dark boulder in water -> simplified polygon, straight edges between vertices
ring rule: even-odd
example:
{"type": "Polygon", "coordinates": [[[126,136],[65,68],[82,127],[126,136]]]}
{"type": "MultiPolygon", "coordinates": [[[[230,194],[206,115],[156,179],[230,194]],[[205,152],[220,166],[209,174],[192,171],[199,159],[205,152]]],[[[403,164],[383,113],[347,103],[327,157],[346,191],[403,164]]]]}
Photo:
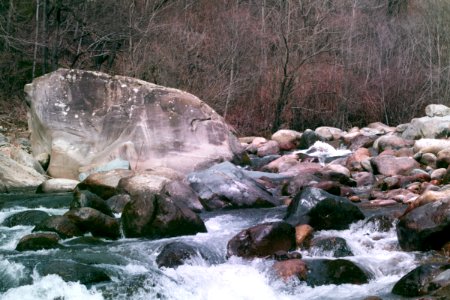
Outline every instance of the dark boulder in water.
{"type": "MultiPolygon", "coordinates": [[[[426,295],[435,290],[441,287],[440,279],[436,280],[438,276],[444,272],[448,273],[448,271],[450,268],[450,264],[425,264],[427,265],[422,265],[414,269],[402,277],[394,286],[391,293],[398,295],[408,297],[414,297],[426,295]]],[[[448,285],[449,281],[449,276],[447,274],[446,285],[448,285]]]]}
{"type": "Polygon", "coordinates": [[[84,233],[66,216],[51,216],[34,227],[33,232],[42,231],[50,231],[56,233],[63,238],[68,238],[76,236],[80,236],[84,233]]]}
{"type": "Polygon", "coordinates": [[[124,208],[121,219],[124,233],[126,237],[143,237],[156,239],[157,238],[178,236],[185,235],[192,235],[201,232],[206,232],[206,228],[200,217],[187,207],[179,203],[172,201],[170,197],[158,194],[145,193],[132,196],[131,200],[124,208]]]}
{"type": "Polygon", "coordinates": [[[341,284],[364,284],[368,282],[369,278],[367,274],[362,269],[352,262],[347,260],[341,259],[332,260],[330,259],[312,259],[310,260],[305,260],[307,266],[308,272],[305,280],[308,285],[312,286],[316,286],[334,284],[338,285],[341,284]]]}
{"type": "Polygon", "coordinates": [[[12,215],[8,217],[3,221],[2,225],[8,227],[12,227],[20,225],[31,226],[35,226],[51,216],[49,214],[43,211],[37,210],[28,210],[26,211],[20,212],[12,215]]]}
{"type": "Polygon", "coordinates": [[[105,200],[104,200],[95,194],[87,190],[81,190],[77,188],[74,193],[74,198],[70,206],[70,209],[85,207],[89,207],[97,210],[110,217],[114,217],[110,207],[108,205],[105,200]]]}
{"type": "Polygon", "coordinates": [[[82,284],[93,284],[101,282],[110,281],[111,279],[103,269],[96,267],[88,265],[75,262],[59,260],[53,260],[40,263],[36,266],[37,272],[42,276],[53,274],[60,276],[64,281],[71,282],[79,282],[82,284]]]}
{"type": "Polygon", "coordinates": [[[205,257],[200,248],[183,242],[178,241],[176,242],[172,242],[164,245],[159,255],[157,256],[156,261],[158,267],[164,267],[173,268],[184,264],[188,260],[194,257],[198,257],[199,256],[205,258],[205,257]]]}
{"type": "Polygon", "coordinates": [[[186,177],[194,191],[198,194],[203,205],[208,210],[227,208],[271,207],[280,204],[264,187],[251,177],[247,176],[243,170],[228,162],[224,162],[203,171],[191,173],[186,177]]]}
{"type": "Polygon", "coordinates": [[[286,222],[272,222],[257,225],[242,231],[235,236],[228,242],[227,249],[227,256],[238,256],[246,258],[263,257],[270,256],[281,250],[288,251],[295,248],[296,244],[295,237],[295,228],[286,222]]]}
{"type": "Polygon", "coordinates": [[[440,250],[446,242],[450,241],[450,201],[436,201],[416,208],[400,218],[396,228],[398,240],[402,250],[413,251],[440,250]]]}
{"type": "Polygon", "coordinates": [[[317,188],[305,188],[304,190],[296,195],[290,205],[289,205],[287,213],[284,219],[289,223],[294,226],[302,224],[308,224],[317,230],[325,230],[334,229],[338,230],[347,229],[351,223],[364,219],[364,215],[357,206],[352,203],[347,198],[336,196],[317,188]]]}
{"type": "Polygon", "coordinates": [[[116,239],[120,237],[120,228],[119,221],[116,219],[104,214],[98,210],[88,207],[78,208],[69,210],[65,215],[68,218],[80,229],[85,232],[91,232],[93,236],[98,237],[103,237],[107,238],[116,239]]]}
{"type": "Polygon", "coordinates": [[[347,243],[345,239],[338,237],[318,237],[320,238],[315,238],[311,240],[310,245],[310,252],[314,253],[318,252],[320,256],[324,252],[330,252],[332,257],[338,257],[353,256],[353,254],[347,243]]]}
{"type": "Polygon", "coordinates": [[[20,239],[18,244],[16,247],[16,251],[33,251],[46,249],[63,248],[59,243],[60,238],[56,233],[50,232],[42,232],[40,233],[33,233],[25,236],[20,239]]]}

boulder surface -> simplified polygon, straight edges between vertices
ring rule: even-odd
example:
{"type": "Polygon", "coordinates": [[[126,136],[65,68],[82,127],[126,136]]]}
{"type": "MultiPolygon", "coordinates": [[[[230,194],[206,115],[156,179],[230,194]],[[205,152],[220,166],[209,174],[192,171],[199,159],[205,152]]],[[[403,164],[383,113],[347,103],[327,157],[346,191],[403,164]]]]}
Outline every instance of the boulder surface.
{"type": "Polygon", "coordinates": [[[25,87],[31,109],[29,123],[33,155],[49,153],[51,158],[47,173],[52,177],[61,178],[78,179],[80,167],[84,170],[89,169],[89,165],[105,164],[116,159],[128,161],[133,169],[146,169],[157,166],[171,167],[185,173],[210,165],[214,162],[233,159],[240,150],[240,145],[221,116],[195,96],[179,90],[160,86],[136,79],[120,76],[110,76],[104,73],[78,70],[60,69],[36,79],[25,87]]]}

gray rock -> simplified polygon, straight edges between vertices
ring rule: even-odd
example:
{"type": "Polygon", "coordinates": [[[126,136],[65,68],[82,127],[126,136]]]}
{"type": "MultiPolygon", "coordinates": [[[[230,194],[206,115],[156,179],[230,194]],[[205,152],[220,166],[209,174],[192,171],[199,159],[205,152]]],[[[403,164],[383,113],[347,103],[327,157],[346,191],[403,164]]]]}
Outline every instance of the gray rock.
{"type": "Polygon", "coordinates": [[[176,202],[164,195],[147,193],[137,195],[133,195],[130,202],[125,205],[121,218],[123,230],[126,237],[143,237],[152,239],[185,235],[191,235],[200,232],[206,232],[206,228],[202,220],[190,209],[176,202]]]}
{"type": "Polygon", "coordinates": [[[5,192],[19,191],[26,190],[34,190],[42,183],[46,180],[45,176],[39,173],[32,168],[22,165],[18,163],[14,160],[0,153],[0,191],[5,192]]]}
{"type": "Polygon", "coordinates": [[[53,193],[70,192],[74,191],[79,182],[79,181],[71,179],[59,178],[54,178],[47,180],[39,187],[39,191],[45,193],[53,193]]]}
{"type": "Polygon", "coordinates": [[[12,227],[19,225],[31,226],[35,226],[42,222],[46,219],[50,217],[51,216],[47,213],[43,211],[37,210],[28,210],[22,212],[16,213],[6,218],[5,219],[2,224],[3,226],[12,227]]]}
{"type": "Polygon", "coordinates": [[[258,207],[269,207],[278,205],[278,201],[258,183],[253,179],[248,176],[239,168],[228,162],[225,162],[214,166],[206,170],[189,174],[187,179],[194,191],[198,194],[203,205],[208,210],[229,207],[235,208],[258,207]]]}
{"type": "Polygon", "coordinates": [[[45,276],[51,274],[55,274],[59,276],[64,280],[68,282],[79,282],[86,285],[89,284],[93,284],[97,283],[111,280],[105,271],[101,268],[75,262],[58,260],[53,260],[51,261],[41,262],[36,265],[36,270],[41,276],[45,276]]]}
{"type": "Polygon", "coordinates": [[[444,105],[440,104],[430,104],[425,108],[425,112],[428,117],[441,117],[445,116],[450,115],[450,108],[444,105]]]}
{"type": "Polygon", "coordinates": [[[105,164],[117,158],[128,161],[132,168],[144,170],[156,166],[171,167],[185,173],[208,166],[218,161],[230,160],[239,156],[242,147],[231,132],[222,117],[195,96],[179,90],[163,87],[136,79],[120,76],[110,76],[103,73],[88,71],[60,69],[36,79],[25,87],[31,108],[30,117],[31,142],[33,154],[50,153],[51,157],[48,172],[52,177],[78,179],[79,168],[105,164]]]}

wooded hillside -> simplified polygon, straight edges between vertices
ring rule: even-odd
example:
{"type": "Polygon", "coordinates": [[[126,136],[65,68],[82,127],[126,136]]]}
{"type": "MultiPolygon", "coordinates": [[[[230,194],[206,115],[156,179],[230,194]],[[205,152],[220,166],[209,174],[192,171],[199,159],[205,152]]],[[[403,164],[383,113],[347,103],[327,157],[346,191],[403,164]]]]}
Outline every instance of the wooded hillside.
{"type": "Polygon", "coordinates": [[[159,84],[186,90],[200,97],[220,113],[242,134],[267,134],[281,128],[303,129],[326,125],[344,128],[379,121],[392,125],[409,121],[412,117],[422,114],[425,105],[432,103],[450,104],[450,1],[437,0],[159,0],[2,0],[0,6],[0,108],[8,110],[8,103],[15,103],[22,98],[23,85],[36,77],[61,67],[87,69],[136,77],[159,84]]]}

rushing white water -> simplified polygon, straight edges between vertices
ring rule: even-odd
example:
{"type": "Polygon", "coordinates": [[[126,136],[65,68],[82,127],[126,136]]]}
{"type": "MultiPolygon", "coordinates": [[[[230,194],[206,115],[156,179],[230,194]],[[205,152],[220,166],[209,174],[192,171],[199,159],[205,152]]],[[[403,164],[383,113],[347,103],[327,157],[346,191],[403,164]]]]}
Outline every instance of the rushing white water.
{"type": "Polygon", "coordinates": [[[70,282],[64,282],[58,275],[49,275],[42,277],[34,275],[32,284],[22,286],[8,290],[7,292],[0,296],[2,300],[34,300],[38,299],[47,300],[61,299],[68,300],[99,300],[104,299],[103,296],[94,289],[89,290],[85,286],[78,283],[70,282]]]}
{"type": "MultiPolygon", "coordinates": [[[[195,235],[153,241],[141,239],[123,239],[116,241],[105,241],[101,244],[89,245],[82,244],[73,246],[69,243],[77,239],[70,239],[63,242],[65,249],[18,253],[13,250],[19,238],[32,231],[32,226],[0,227],[0,267],[3,271],[0,275],[10,280],[4,287],[0,282],[0,299],[157,299],[238,299],[278,299],[362,299],[367,296],[376,295],[386,299],[396,299],[389,294],[395,282],[416,265],[414,254],[400,251],[394,230],[380,232],[370,223],[366,224],[362,221],[352,225],[350,229],[339,231],[320,231],[314,236],[323,237],[329,236],[345,238],[354,256],[344,257],[360,266],[372,276],[370,282],[363,285],[353,285],[347,284],[310,287],[297,279],[281,280],[272,269],[273,260],[261,259],[246,260],[235,257],[225,259],[227,242],[241,230],[260,223],[281,220],[286,208],[253,209],[208,213],[203,215],[208,232],[195,235]],[[75,282],[64,282],[58,275],[39,276],[34,269],[34,264],[46,260],[67,259],[95,265],[105,270],[113,281],[91,287],[75,282]],[[176,269],[170,268],[157,269],[155,260],[162,247],[167,243],[174,240],[185,241],[202,247],[208,251],[208,260],[196,257],[176,269]]],[[[304,257],[327,257],[330,253],[301,251],[304,257]]],[[[1,220],[13,213],[23,211],[23,207],[0,212],[1,220]]],[[[47,210],[50,214],[63,214],[65,209],[47,210]]]]}

